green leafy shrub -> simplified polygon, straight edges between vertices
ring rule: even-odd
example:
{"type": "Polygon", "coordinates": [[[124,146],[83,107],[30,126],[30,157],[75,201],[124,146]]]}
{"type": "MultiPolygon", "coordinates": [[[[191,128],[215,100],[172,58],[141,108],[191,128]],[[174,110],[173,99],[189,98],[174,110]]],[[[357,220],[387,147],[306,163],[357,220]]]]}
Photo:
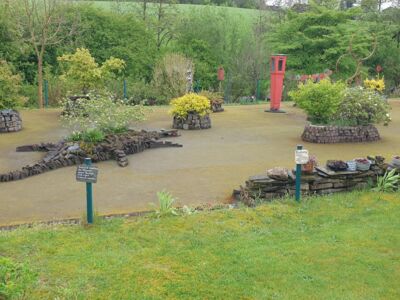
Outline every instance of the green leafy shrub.
{"type": "Polygon", "coordinates": [[[74,134],[73,138],[87,141],[92,140],[100,140],[104,138],[104,134],[115,133],[121,133],[126,131],[131,123],[144,120],[145,118],[145,112],[143,106],[137,105],[133,106],[125,104],[123,101],[113,101],[111,97],[100,96],[98,97],[91,96],[91,100],[83,99],[79,99],[74,102],[68,99],[64,105],[75,108],[71,112],[62,116],[62,118],[65,124],[74,134]]]}
{"type": "Polygon", "coordinates": [[[301,83],[296,91],[289,92],[290,97],[297,103],[300,108],[304,109],[307,114],[310,121],[315,124],[327,124],[335,115],[343,99],[345,84],[341,82],[332,83],[329,79],[325,79],[316,84],[311,81],[308,81],[304,84],[301,83]]]}
{"type": "Polygon", "coordinates": [[[84,131],[81,135],[81,140],[88,143],[97,143],[102,141],[105,139],[105,135],[101,130],[94,128],[95,129],[90,129],[86,131],[84,131]]]}
{"type": "Polygon", "coordinates": [[[63,74],[61,75],[61,79],[71,88],[74,93],[78,92],[86,94],[93,89],[102,89],[107,81],[116,77],[125,67],[125,62],[120,59],[112,57],[108,58],[100,67],[90,53],[88,49],[82,48],[78,48],[74,54],[65,54],[57,58],[64,70],[63,74]]]}
{"type": "Polygon", "coordinates": [[[362,125],[377,124],[383,122],[386,124],[390,121],[389,110],[391,108],[383,96],[373,90],[359,87],[355,87],[346,89],[344,98],[338,110],[337,119],[345,120],[352,125],[362,125]]]}
{"type": "Polygon", "coordinates": [[[25,292],[31,288],[34,284],[37,278],[37,275],[31,271],[29,269],[25,264],[17,263],[8,258],[0,256],[0,299],[20,299],[24,298],[25,292]]]}
{"type": "Polygon", "coordinates": [[[211,108],[210,101],[209,99],[203,96],[194,93],[190,93],[181,97],[171,100],[172,109],[170,111],[171,114],[180,118],[186,118],[189,113],[198,113],[201,117],[209,113],[211,108]]]}
{"type": "Polygon", "coordinates": [[[383,192],[392,192],[398,188],[398,184],[400,181],[400,175],[396,174],[396,169],[392,170],[388,172],[388,170],[384,175],[377,178],[377,184],[375,188],[373,188],[374,191],[383,192]]]}
{"type": "Polygon", "coordinates": [[[0,60],[0,109],[12,109],[23,104],[25,102],[25,98],[21,96],[21,76],[13,73],[11,66],[5,60],[0,60]]]}

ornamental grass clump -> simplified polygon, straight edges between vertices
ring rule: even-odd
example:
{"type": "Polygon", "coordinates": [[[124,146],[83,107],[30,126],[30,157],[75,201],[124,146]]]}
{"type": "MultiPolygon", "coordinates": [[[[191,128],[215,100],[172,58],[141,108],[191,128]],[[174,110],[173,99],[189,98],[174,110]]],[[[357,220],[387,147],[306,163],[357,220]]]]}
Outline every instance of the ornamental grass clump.
{"type": "Polygon", "coordinates": [[[210,113],[211,109],[210,100],[203,96],[194,93],[190,93],[181,97],[171,100],[172,110],[171,108],[170,112],[173,116],[178,118],[185,119],[191,113],[197,114],[202,117],[210,113]]]}
{"type": "Polygon", "coordinates": [[[314,124],[328,124],[333,118],[337,112],[342,101],[346,85],[341,82],[332,82],[328,79],[324,79],[318,83],[314,83],[310,80],[305,83],[299,85],[297,90],[289,92],[290,97],[295,101],[300,108],[304,109],[307,114],[310,121],[314,124]]]}

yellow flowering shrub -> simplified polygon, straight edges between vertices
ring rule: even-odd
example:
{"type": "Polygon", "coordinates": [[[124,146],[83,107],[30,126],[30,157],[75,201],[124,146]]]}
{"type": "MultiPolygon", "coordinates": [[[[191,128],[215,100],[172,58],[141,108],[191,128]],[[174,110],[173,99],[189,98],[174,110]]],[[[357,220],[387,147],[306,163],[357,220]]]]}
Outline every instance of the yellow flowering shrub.
{"type": "Polygon", "coordinates": [[[382,78],[377,77],[379,78],[373,79],[365,79],[364,82],[364,86],[368,89],[377,91],[382,92],[385,88],[385,84],[383,76],[382,78]]]}
{"type": "Polygon", "coordinates": [[[190,93],[180,97],[171,100],[170,104],[172,105],[172,109],[170,111],[171,114],[180,118],[186,118],[189,113],[198,113],[201,117],[209,113],[211,107],[209,99],[203,96],[194,93],[190,93]]]}

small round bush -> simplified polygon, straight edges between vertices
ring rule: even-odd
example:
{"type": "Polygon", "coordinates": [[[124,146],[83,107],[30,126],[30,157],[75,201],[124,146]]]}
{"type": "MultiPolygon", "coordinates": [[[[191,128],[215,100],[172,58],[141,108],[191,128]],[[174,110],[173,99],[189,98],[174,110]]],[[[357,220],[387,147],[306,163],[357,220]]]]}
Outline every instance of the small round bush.
{"type": "Polygon", "coordinates": [[[172,108],[170,112],[172,115],[183,119],[187,117],[189,113],[196,113],[203,116],[209,113],[211,108],[210,101],[209,99],[203,96],[194,93],[190,93],[181,97],[171,100],[172,108]]]}
{"type": "Polygon", "coordinates": [[[324,79],[318,83],[314,83],[309,80],[304,84],[300,83],[297,90],[289,92],[290,97],[297,103],[300,108],[304,109],[307,114],[310,121],[314,124],[328,124],[330,120],[334,117],[342,101],[346,85],[341,82],[332,83],[329,79],[324,79]]]}
{"type": "Polygon", "coordinates": [[[373,90],[360,87],[356,87],[352,88],[348,88],[345,93],[344,98],[338,110],[337,119],[345,120],[351,125],[366,125],[383,123],[387,124],[390,120],[389,112],[390,106],[383,96],[373,90]]]}

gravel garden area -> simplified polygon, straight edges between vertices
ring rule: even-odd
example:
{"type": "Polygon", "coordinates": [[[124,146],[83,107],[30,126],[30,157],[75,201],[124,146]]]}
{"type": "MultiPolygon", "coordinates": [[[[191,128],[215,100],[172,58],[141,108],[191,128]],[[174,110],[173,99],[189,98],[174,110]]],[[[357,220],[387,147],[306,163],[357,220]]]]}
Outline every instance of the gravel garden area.
{"type": "MultiPolygon", "coordinates": [[[[172,142],[182,144],[182,148],[155,149],[129,156],[130,165],[122,169],[113,161],[98,163],[99,173],[98,183],[94,185],[94,201],[96,211],[100,214],[118,213],[147,210],[152,207],[148,204],[156,201],[156,192],[165,189],[178,198],[178,204],[195,206],[202,204],[224,202],[229,200],[232,194],[232,190],[240,185],[251,175],[264,172],[268,168],[277,166],[292,167],[294,158],[294,150],[297,144],[303,144],[322,163],[329,159],[348,159],[369,155],[382,155],[389,158],[400,153],[400,100],[390,100],[392,108],[391,115],[393,120],[388,127],[378,126],[381,137],[380,141],[372,143],[342,144],[328,145],[302,142],[300,137],[306,123],[306,116],[290,103],[284,103],[283,108],[288,114],[272,114],[263,112],[267,105],[226,106],[224,113],[211,115],[212,129],[197,131],[180,131],[181,136],[168,138],[172,142]]],[[[75,167],[67,167],[22,180],[0,184],[0,195],[2,211],[0,218],[0,224],[5,224],[76,217],[82,216],[85,210],[85,185],[75,181],[75,167]]],[[[21,112],[24,128],[20,132],[0,135],[0,173],[18,169],[28,164],[36,162],[43,157],[44,153],[18,153],[14,151],[17,146],[51,141],[55,142],[67,134],[58,121],[60,110],[30,110],[21,112]]],[[[140,128],[151,130],[170,129],[172,125],[171,116],[167,114],[168,107],[157,107],[148,115],[148,120],[140,124],[140,128]]]]}

